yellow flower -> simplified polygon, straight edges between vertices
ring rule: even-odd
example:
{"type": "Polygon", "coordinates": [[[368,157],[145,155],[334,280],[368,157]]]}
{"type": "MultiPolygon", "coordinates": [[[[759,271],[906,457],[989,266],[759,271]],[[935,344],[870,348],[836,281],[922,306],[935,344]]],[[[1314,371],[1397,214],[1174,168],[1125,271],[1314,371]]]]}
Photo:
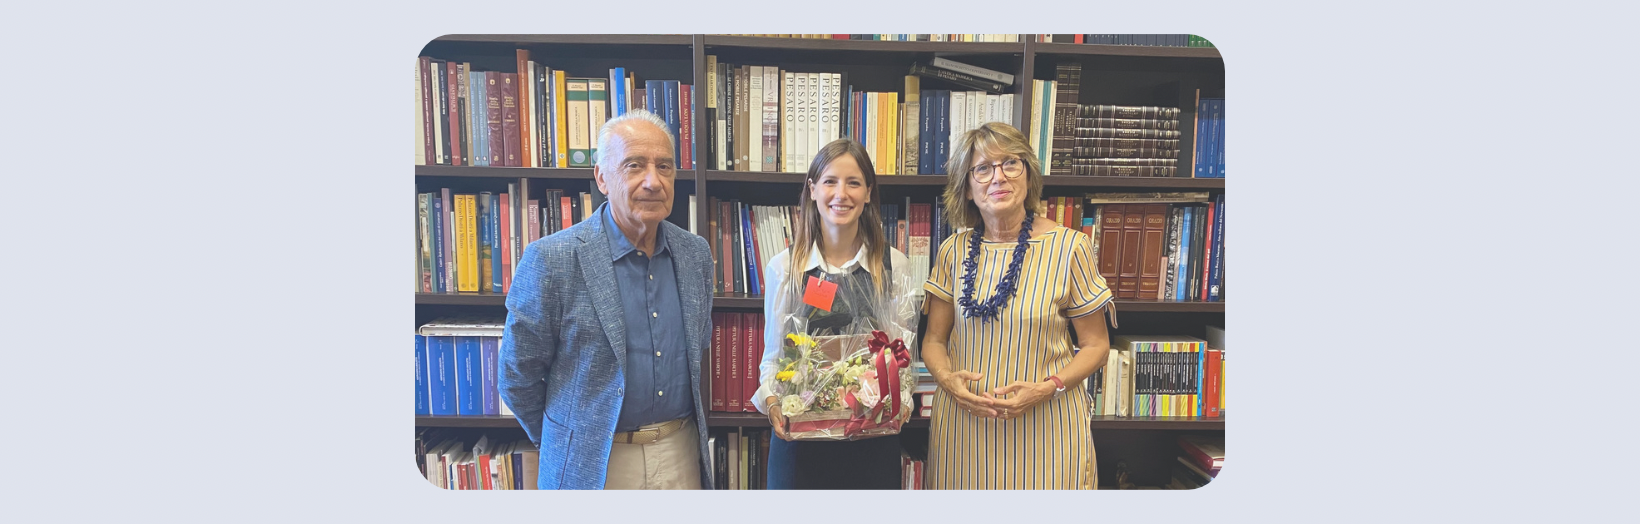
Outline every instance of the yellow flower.
{"type": "Polygon", "coordinates": [[[782,371],[777,373],[776,379],[782,381],[788,381],[794,376],[795,372],[793,371],[782,371]]]}
{"type": "Polygon", "coordinates": [[[807,346],[811,347],[815,345],[815,341],[811,338],[803,334],[793,333],[787,335],[787,339],[797,346],[807,346]]]}

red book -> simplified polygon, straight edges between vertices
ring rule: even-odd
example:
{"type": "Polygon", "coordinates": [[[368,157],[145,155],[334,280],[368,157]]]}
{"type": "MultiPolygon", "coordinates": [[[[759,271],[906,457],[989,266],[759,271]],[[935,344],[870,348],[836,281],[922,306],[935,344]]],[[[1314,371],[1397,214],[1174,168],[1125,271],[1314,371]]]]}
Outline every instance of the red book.
{"type": "Polygon", "coordinates": [[[446,100],[449,108],[448,112],[446,136],[451,155],[451,165],[459,166],[465,164],[461,161],[462,153],[460,146],[462,133],[458,93],[460,77],[458,63],[448,61],[446,71],[446,100]]]}
{"type": "Polygon", "coordinates": [[[757,328],[762,315],[757,313],[740,313],[743,326],[743,355],[746,363],[743,374],[743,411],[756,412],[755,405],[748,399],[756,394],[759,385],[760,375],[759,366],[762,352],[757,350],[761,345],[758,341],[757,335],[761,329],[757,328]]]}
{"type": "Polygon", "coordinates": [[[478,485],[484,490],[492,490],[496,489],[493,484],[491,474],[492,474],[489,453],[479,455],[477,461],[479,477],[478,485]]]}
{"type": "Polygon", "coordinates": [[[725,369],[726,354],[724,350],[725,313],[714,313],[712,315],[712,338],[711,342],[712,378],[710,385],[710,411],[725,411],[726,374],[725,369]]]}
{"type": "Polygon", "coordinates": [[[1144,225],[1144,214],[1142,205],[1129,205],[1123,215],[1120,232],[1121,254],[1119,261],[1120,282],[1116,285],[1116,297],[1124,299],[1137,299],[1138,295],[1144,225]]]}
{"type": "Polygon", "coordinates": [[[678,165],[680,169],[693,169],[692,136],[692,86],[688,84],[681,84],[679,89],[680,105],[680,144],[681,158],[678,165]]]}
{"type": "Polygon", "coordinates": [[[573,209],[573,204],[570,196],[562,196],[560,199],[561,213],[560,211],[561,219],[560,230],[568,228],[574,224],[572,215],[573,209]]]}
{"type": "Polygon", "coordinates": [[[1169,206],[1165,204],[1148,204],[1143,206],[1144,210],[1141,247],[1140,278],[1137,299],[1155,300],[1160,298],[1162,276],[1165,271],[1163,262],[1167,238],[1167,225],[1169,206]]]}
{"type": "Polygon", "coordinates": [[[1114,293],[1120,285],[1120,266],[1122,247],[1121,236],[1124,212],[1126,206],[1122,204],[1108,204],[1103,206],[1100,236],[1099,270],[1109,289],[1114,293]]]}
{"type": "Polygon", "coordinates": [[[743,411],[741,399],[743,390],[742,370],[744,366],[744,358],[741,354],[742,348],[741,341],[741,318],[739,314],[727,314],[728,325],[726,331],[727,344],[726,351],[729,355],[728,384],[725,391],[726,395],[725,407],[727,411],[736,412],[743,411]]]}
{"type": "Polygon", "coordinates": [[[503,293],[509,292],[512,272],[512,244],[510,240],[511,231],[510,216],[510,198],[508,193],[501,193],[498,198],[499,204],[499,233],[498,240],[501,248],[503,293]]]}
{"type": "Polygon", "coordinates": [[[1178,444],[1192,460],[1203,469],[1214,475],[1222,468],[1224,461],[1224,451],[1222,437],[1216,439],[1202,436],[1188,435],[1178,437],[1178,444]]]}
{"type": "MultiPolygon", "coordinates": [[[[528,66],[530,59],[529,49],[516,49],[516,73],[513,77],[517,87],[516,104],[519,117],[517,122],[523,125],[530,125],[534,119],[524,117],[531,114],[531,96],[524,96],[531,93],[527,86],[531,85],[534,79],[530,77],[528,66]]],[[[539,165],[534,162],[534,148],[528,132],[520,131],[508,138],[518,148],[520,164],[508,164],[514,167],[535,167],[539,165]]]]}
{"type": "Polygon", "coordinates": [[[519,89],[517,75],[501,73],[500,77],[501,91],[501,112],[502,132],[498,141],[502,144],[504,158],[501,166],[508,167],[521,167],[519,152],[520,145],[519,141],[520,129],[518,101],[519,89]]]}
{"type": "Polygon", "coordinates": [[[541,237],[540,224],[539,218],[540,214],[540,205],[539,200],[532,199],[527,201],[527,212],[526,229],[528,233],[528,242],[533,242],[541,237]]]}

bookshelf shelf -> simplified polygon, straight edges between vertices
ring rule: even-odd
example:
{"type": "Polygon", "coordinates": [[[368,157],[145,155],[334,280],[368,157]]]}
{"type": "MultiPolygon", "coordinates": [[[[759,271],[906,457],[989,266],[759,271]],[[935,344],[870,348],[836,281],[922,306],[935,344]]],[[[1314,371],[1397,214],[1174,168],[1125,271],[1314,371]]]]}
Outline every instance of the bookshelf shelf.
{"type": "MultiPolygon", "coordinates": [[[[1162,301],[1117,300],[1116,305],[1118,312],[1206,313],[1223,313],[1225,309],[1225,302],[1184,302],[1162,301]]],[[[504,306],[506,296],[499,294],[463,293],[457,294],[439,294],[417,293],[415,304],[435,305],[504,306]]],[[[714,309],[762,309],[764,300],[759,295],[716,295],[713,300],[714,309]]]]}
{"type": "Polygon", "coordinates": [[[520,428],[518,421],[513,416],[442,416],[418,415],[414,419],[417,427],[467,428],[520,428]]]}
{"type": "Polygon", "coordinates": [[[1208,418],[1204,417],[1142,417],[1094,416],[1091,424],[1093,429],[1098,430],[1224,430],[1225,417],[1208,418]]]}
{"type": "Polygon", "coordinates": [[[442,165],[416,165],[415,175],[421,177],[451,177],[512,179],[522,177],[534,179],[565,179],[592,180],[594,176],[592,168],[539,168],[505,167],[452,166],[442,165]]]}
{"type": "Polygon", "coordinates": [[[415,304],[420,305],[451,305],[474,306],[504,306],[506,296],[502,294],[460,293],[416,293],[415,304]]]}
{"type": "Polygon", "coordinates": [[[519,45],[536,44],[604,44],[627,45],[664,45],[693,46],[693,35],[603,35],[597,34],[575,35],[504,34],[492,35],[454,34],[434,38],[434,42],[491,43],[499,43],[519,45]]]}
{"type": "Polygon", "coordinates": [[[937,52],[976,54],[1019,54],[1024,52],[1024,42],[1002,43],[886,41],[758,37],[706,35],[703,40],[707,47],[739,47],[763,49],[841,51],[937,52]]]}
{"type": "Polygon", "coordinates": [[[1218,59],[1222,58],[1217,48],[1207,47],[1176,47],[1086,44],[1048,43],[1033,43],[1034,49],[1036,55],[1091,55],[1147,57],[1168,57],[1218,59]]]}

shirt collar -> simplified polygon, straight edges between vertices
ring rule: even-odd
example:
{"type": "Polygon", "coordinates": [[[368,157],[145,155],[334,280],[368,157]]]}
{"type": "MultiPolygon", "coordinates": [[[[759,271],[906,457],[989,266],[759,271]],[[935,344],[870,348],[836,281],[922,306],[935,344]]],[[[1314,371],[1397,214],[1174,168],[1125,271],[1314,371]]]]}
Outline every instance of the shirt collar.
{"type": "MultiPolygon", "coordinates": [[[[628,254],[636,251],[636,247],[628,240],[615,222],[608,201],[600,205],[598,211],[603,222],[605,235],[612,255],[612,260],[619,260],[628,254]]],[[[657,224],[656,238],[654,252],[650,254],[651,258],[667,250],[662,224],[657,224]]]]}
{"type": "Polygon", "coordinates": [[[841,273],[857,267],[865,268],[869,274],[869,266],[862,263],[868,254],[864,243],[852,259],[847,262],[841,267],[835,267],[826,263],[820,249],[820,245],[816,242],[811,247],[809,257],[803,269],[805,272],[819,267],[828,273],[841,273]]]}

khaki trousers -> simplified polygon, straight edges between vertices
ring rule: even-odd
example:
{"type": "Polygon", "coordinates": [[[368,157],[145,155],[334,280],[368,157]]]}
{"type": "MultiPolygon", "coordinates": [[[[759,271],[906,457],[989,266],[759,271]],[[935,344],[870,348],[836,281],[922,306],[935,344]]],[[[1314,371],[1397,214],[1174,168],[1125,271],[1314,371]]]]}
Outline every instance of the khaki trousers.
{"type": "Polygon", "coordinates": [[[651,444],[633,444],[613,443],[610,454],[605,489],[701,489],[700,478],[699,435],[695,422],[690,418],[680,429],[651,444]]]}

